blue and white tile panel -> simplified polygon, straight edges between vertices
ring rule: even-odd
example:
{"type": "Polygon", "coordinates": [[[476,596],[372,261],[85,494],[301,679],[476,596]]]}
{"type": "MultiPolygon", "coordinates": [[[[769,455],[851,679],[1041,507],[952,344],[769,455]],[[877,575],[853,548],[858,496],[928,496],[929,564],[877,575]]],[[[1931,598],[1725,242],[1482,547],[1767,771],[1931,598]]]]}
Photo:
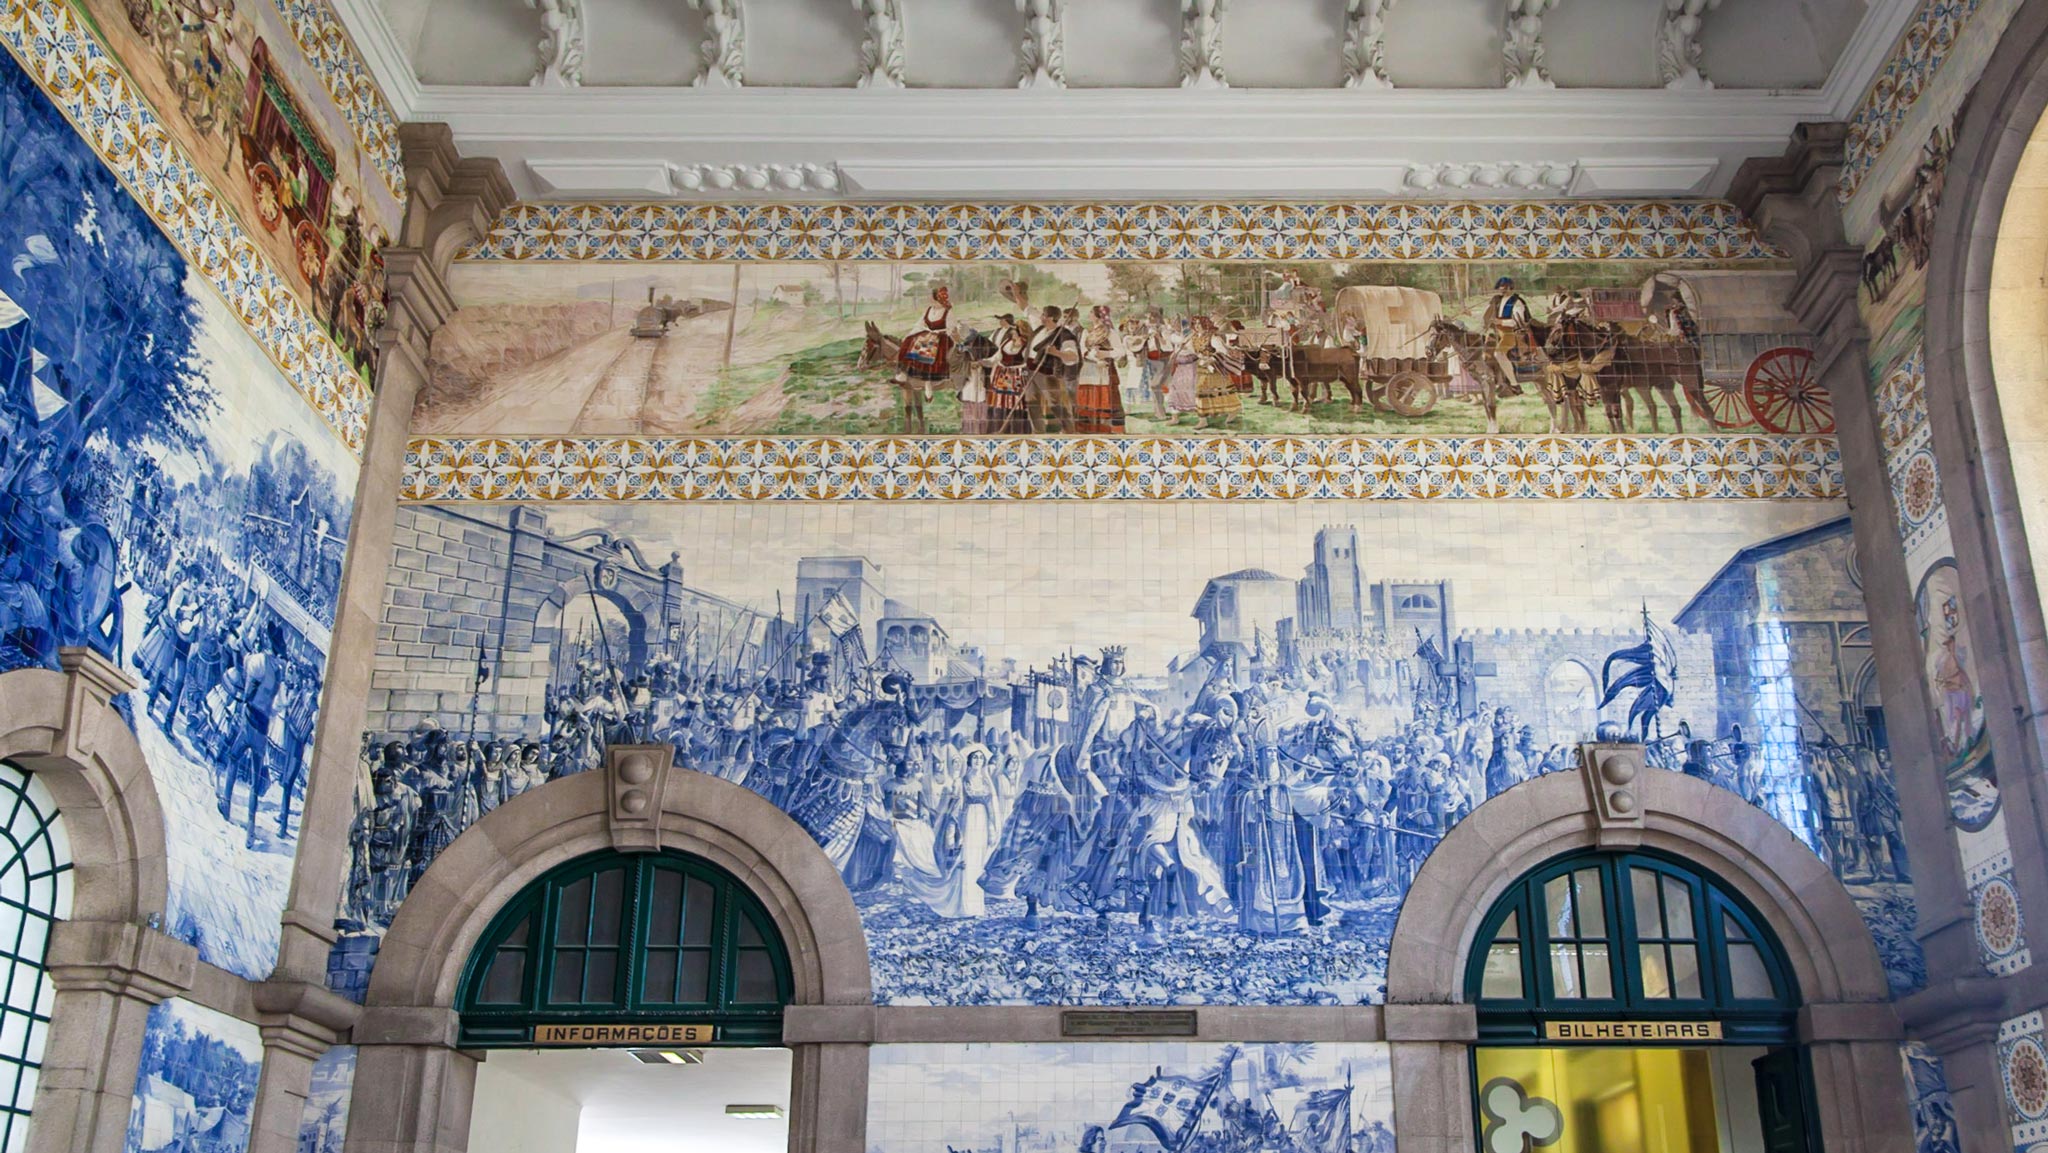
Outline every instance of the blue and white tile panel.
{"type": "Polygon", "coordinates": [[[303,305],[290,284],[269,263],[102,44],[92,36],[73,7],[57,0],[6,0],[0,7],[0,39],[208,284],[218,291],[289,381],[347,446],[359,455],[367,426],[370,388],[303,305]]]}

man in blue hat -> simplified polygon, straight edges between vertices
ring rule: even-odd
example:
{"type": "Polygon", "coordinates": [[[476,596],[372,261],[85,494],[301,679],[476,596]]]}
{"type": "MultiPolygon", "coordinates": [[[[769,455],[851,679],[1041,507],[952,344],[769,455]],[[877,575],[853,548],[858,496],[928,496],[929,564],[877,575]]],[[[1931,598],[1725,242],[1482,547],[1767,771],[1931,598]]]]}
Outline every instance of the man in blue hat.
{"type": "Polygon", "coordinates": [[[1531,330],[1530,313],[1512,278],[1503,276],[1496,282],[1495,291],[1488,304],[1486,316],[1488,331],[1492,337],[1491,355],[1500,375],[1500,393],[1504,395],[1520,395],[1511,354],[1519,348],[1532,350],[1536,347],[1531,330]]]}

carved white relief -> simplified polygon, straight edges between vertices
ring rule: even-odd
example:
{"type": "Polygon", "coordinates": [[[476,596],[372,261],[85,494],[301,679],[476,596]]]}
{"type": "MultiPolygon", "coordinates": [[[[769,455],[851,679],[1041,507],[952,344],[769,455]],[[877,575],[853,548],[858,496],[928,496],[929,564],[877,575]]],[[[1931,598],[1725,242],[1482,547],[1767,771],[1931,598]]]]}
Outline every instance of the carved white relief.
{"type": "Polygon", "coordinates": [[[1568,190],[1576,173],[1576,165],[1569,163],[1480,162],[1476,163],[1411,164],[1404,183],[1410,188],[1422,191],[1530,193],[1562,192],[1568,190]]]}
{"type": "Polygon", "coordinates": [[[1230,0],[1181,0],[1182,33],[1179,52],[1182,88],[1228,88],[1221,53],[1221,25],[1230,0]]]}
{"type": "Polygon", "coordinates": [[[1064,0],[1017,0],[1017,7],[1024,20],[1023,35],[1020,48],[1020,88],[1065,88],[1064,55],[1064,0]]]}
{"type": "Polygon", "coordinates": [[[1506,0],[1503,52],[1505,83],[1507,88],[1555,88],[1547,70],[1542,33],[1543,17],[1555,8],[1560,0],[1506,0]]]}
{"type": "Polygon", "coordinates": [[[695,164],[670,166],[670,178],[677,192],[731,194],[756,193],[781,195],[800,192],[828,193],[841,191],[842,181],[834,165],[772,163],[768,164],[695,164]]]}
{"type": "Polygon", "coordinates": [[[1394,87],[1386,73],[1384,43],[1387,17],[1397,0],[1347,0],[1343,56],[1347,78],[1344,86],[1353,89],[1388,89],[1394,87]]]}
{"type": "Polygon", "coordinates": [[[901,11],[898,0],[851,0],[865,21],[865,34],[861,49],[861,73],[857,86],[864,88],[904,88],[904,64],[901,11]]]}
{"type": "Polygon", "coordinates": [[[699,87],[736,88],[744,86],[745,18],[743,0],[688,0],[690,7],[705,14],[706,34],[701,47],[703,68],[693,83],[699,87]]]}
{"type": "Polygon", "coordinates": [[[540,13],[542,38],[537,42],[541,63],[530,81],[532,86],[576,87],[581,85],[586,40],[582,0],[527,0],[528,5],[540,13]]]}
{"type": "Polygon", "coordinates": [[[1700,90],[1714,88],[1713,83],[1700,70],[1701,48],[1698,39],[1706,13],[1717,8],[1722,0],[1664,0],[1664,13],[1658,36],[1658,62],[1661,76],[1666,87],[1675,90],[1700,90]]]}

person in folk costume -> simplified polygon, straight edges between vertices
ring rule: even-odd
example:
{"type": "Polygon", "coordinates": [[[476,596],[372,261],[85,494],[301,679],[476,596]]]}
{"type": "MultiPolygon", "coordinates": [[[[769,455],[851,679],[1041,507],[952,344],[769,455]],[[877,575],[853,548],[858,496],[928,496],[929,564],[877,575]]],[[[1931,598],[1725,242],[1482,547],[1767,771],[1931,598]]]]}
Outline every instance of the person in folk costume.
{"type": "Polygon", "coordinates": [[[1027,359],[1031,372],[1027,397],[1032,432],[1066,432],[1074,429],[1075,419],[1067,372],[1080,364],[1081,352],[1078,334],[1064,324],[1062,310],[1057,306],[1046,306],[1041,313],[1041,325],[1031,338],[1027,359]]]}
{"type": "Polygon", "coordinates": [[[1515,281],[1510,277],[1502,277],[1496,282],[1495,291],[1488,304],[1486,318],[1487,330],[1492,338],[1491,357],[1501,376],[1497,390],[1503,395],[1520,395],[1515,368],[1510,355],[1516,351],[1534,351],[1537,347],[1532,328],[1532,318],[1525,300],[1516,290],[1515,281]]]}
{"type": "Polygon", "coordinates": [[[1170,373],[1171,349],[1166,332],[1163,315],[1155,309],[1138,321],[1139,343],[1135,353],[1141,368],[1141,392],[1151,400],[1153,416],[1163,421],[1168,416],[1166,405],[1167,379],[1170,373]]]}
{"type": "Polygon", "coordinates": [[[1177,329],[1167,335],[1170,367],[1165,389],[1165,405],[1169,416],[1179,422],[1185,417],[1197,415],[1200,407],[1199,384],[1200,346],[1203,339],[1200,325],[1207,322],[1182,316],[1177,321],[1177,329]]]}
{"type": "Polygon", "coordinates": [[[1111,319],[1110,309],[1105,305],[1096,305],[1091,313],[1091,322],[1082,339],[1082,357],[1076,391],[1078,419],[1074,432],[1114,434],[1125,432],[1125,415],[1122,402],[1118,361],[1128,355],[1128,350],[1111,319]]]}
{"type": "Polygon", "coordinates": [[[1251,371],[1250,356],[1244,345],[1245,326],[1241,321],[1232,319],[1220,327],[1224,350],[1221,354],[1223,365],[1236,391],[1241,395],[1253,393],[1256,382],[1251,371]]]}
{"type": "MultiPolygon", "coordinates": [[[[1242,413],[1242,403],[1231,368],[1232,353],[1226,336],[1214,320],[1197,316],[1194,347],[1197,357],[1197,410],[1201,418],[1200,427],[1213,428],[1240,421],[1242,413]]],[[[1236,362],[1241,366],[1243,360],[1240,356],[1236,362]]]]}
{"type": "Polygon", "coordinates": [[[935,386],[949,379],[952,342],[949,332],[951,305],[949,288],[941,283],[931,290],[931,301],[921,319],[920,326],[905,337],[898,352],[899,371],[896,380],[903,397],[906,433],[926,433],[924,406],[932,397],[935,386]]]}
{"type": "Polygon", "coordinates": [[[1026,402],[1029,374],[1026,357],[1031,339],[1031,329],[1027,320],[1009,313],[998,317],[1001,327],[995,343],[995,352],[982,363],[987,367],[985,432],[1010,434],[1028,431],[1026,402]]]}

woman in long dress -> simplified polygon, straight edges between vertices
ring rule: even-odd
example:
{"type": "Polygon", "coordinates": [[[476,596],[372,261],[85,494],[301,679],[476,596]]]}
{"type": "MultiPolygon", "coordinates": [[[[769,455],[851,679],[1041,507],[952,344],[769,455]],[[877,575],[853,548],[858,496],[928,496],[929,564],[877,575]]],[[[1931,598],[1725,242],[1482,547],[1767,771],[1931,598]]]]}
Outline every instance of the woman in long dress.
{"type": "MultiPolygon", "coordinates": [[[[1170,369],[1166,384],[1166,407],[1170,417],[1177,418],[1200,413],[1198,364],[1200,359],[1199,342],[1205,340],[1203,329],[1207,322],[1197,318],[1192,331],[1186,328],[1173,340],[1170,357],[1170,369]]],[[[1183,318],[1183,326],[1189,323],[1183,318]]]]}
{"type": "Polygon", "coordinates": [[[1125,432],[1125,412],[1122,400],[1118,362],[1129,354],[1120,335],[1111,321],[1109,307],[1099,304],[1091,311],[1091,324],[1082,338],[1082,363],[1079,371],[1076,400],[1077,416],[1075,431],[1080,433],[1119,434],[1125,432]]]}
{"type": "Polygon", "coordinates": [[[894,875],[906,890],[941,917],[952,919],[983,916],[986,912],[985,895],[980,882],[992,849],[994,789],[986,751],[978,748],[969,753],[962,779],[959,850],[949,865],[939,865],[933,811],[926,802],[923,788],[908,776],[907,768],[900,769],[888,789],[889,806],[894,832],[894,875]]]}
{"type": "Polygon", "coordinates": [[[1214,428],[1236,423],[1241,419],[1242,401],[1231,368],[1233,354],[1224,335],[1206,318],[1198,318],[1194,346],[1197,356],[1197,407],[1203,428],[1214,428]]]}
{"type": "Polygon", "coordinates": [[[1026,394],[1030,375],[1026,361],[1031,332],[1028,322],[1016,317],[1007,317],[994,354],[984,362],[989,369],[986,391],[987,431],[999,434],[1020,434],[1029,431],[1029,418],[1026,406],[1026,394]]]}

